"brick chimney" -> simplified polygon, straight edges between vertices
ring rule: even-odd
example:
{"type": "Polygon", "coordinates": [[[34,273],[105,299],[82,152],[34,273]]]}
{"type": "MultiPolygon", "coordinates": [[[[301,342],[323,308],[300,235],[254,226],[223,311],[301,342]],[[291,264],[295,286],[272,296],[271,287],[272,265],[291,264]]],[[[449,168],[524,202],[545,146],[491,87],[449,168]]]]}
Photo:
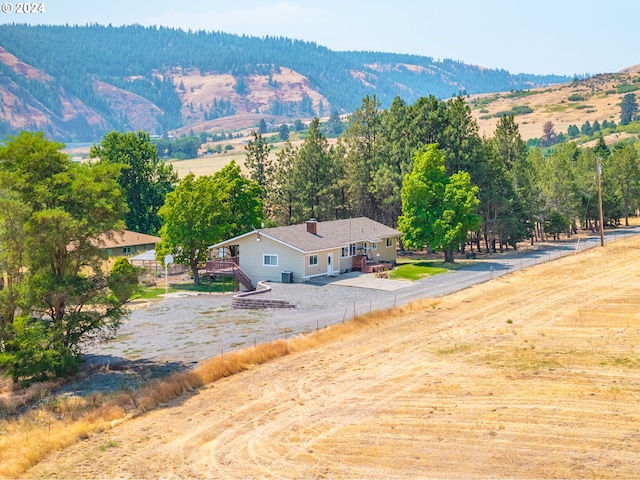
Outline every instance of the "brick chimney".
{"type": "Polygon", "coordinates": [[[313,218],[307,221],[306,222],[307,232],[312,234],[315,235],[317,234],[317,221],[313,218]]]}

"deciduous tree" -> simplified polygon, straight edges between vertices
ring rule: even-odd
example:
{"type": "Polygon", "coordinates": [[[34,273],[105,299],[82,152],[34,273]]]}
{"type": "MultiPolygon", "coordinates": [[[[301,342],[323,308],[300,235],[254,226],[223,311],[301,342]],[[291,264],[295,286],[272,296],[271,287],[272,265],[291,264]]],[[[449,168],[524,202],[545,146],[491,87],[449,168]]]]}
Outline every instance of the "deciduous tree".
{"type": "Polygon", "coordinates": [[[290,131],[288,126],[285,122],[280,126],[279,131],[279,136],[282,141],[285,141],[289,139],[290,131]]]}
{"type": "Polygon", "coordinates": [[[543,126],[543,134],[540,140],[541,147],[548,147],[553,145],[556,143],[557,135],[555,131],[553,123],[551,121],[547,121],[543,126]]]}
{"type": "Polygon", "coordinates": [[[129,210],[125,217],[125,222],[128,229],[137,232],[149,234],[156,234],[161,226],[161,220],[157,212],[163,204],[166,194],[173,189],[178,179],[177,175],[170,164],[166,164],[158,157],[155,146],[151,144],[149,134],[143,131],[123,133],[113,131],[107,134],[98,145],[91,146],[90,156],[122,167],[117,180],[125,194],[126,200],[129,210]]]}
{"type": "Polygon", "coordinates": [[[99,243],[102,236],[124,226],[122,219],[127,207],[117,180],[121,166],[108,163],[74,163],[61,150],[63,145],[48,141],[42,133],[22,132],[0,148],[0,184],[4,190],[0,202],[0,210],[15,217],[3,219],[0,226],[0,255],[12,292],[3,298],[4,341],[0,354],[0,360],[14,379],[41,379],[68,373],[77,370],[82,349],[81,343],[108,337],[114,333],[124,312],[119,301],[109,291],[106,277],[101,268],[106,253],[99,243]],[[16,221],[24,222],[21,229],[16,221]]]}
{"type": "Polygon", "coordinates": [[[262,219],[262,203],[260,199],[260,188],[258,184],[241,176],[239,167],[233,161],[220,171],[211,176],[196,177],[191,173],[181,180],[175,190],[167,195],[165,205],[158,211],[164,222],[160,232],[161,241],[156,247],[156,256],[160,261],[168,254],[173,254],[176,263],[182,264],[191,269],[194,283],[199,284],[199,265],[206,260],[209,246],[231,237],[239,235],[259,226],[262,219]]]}
{"type": "Polygon", "coordinates": [[[141,272],[141,268],[133,266],[126,257],[119,257],[114,263],[107,282],[110,289],[121,304],[127,303],[133,295],[140,291],[139,277],[141,272]]]}
{"type": "Polygon", "coordinates": [[[410,248],[422,249],[425,245],[436,251],[444,251],[446,262],[454,262],[453,252],[459,244],[465,241],[470,231],[475,231],[480,225],[482,218],[473,211],[479,202],[477,196],[478,188],[471,185],[469,173],[461,171],[447,177],[444,161],[444,156],[434,143],[419,151],[414,158],[412,172],[405,177],[402,190],[403,215],[399,218],[398,227],[404,233],[403,242],[410,248]]]}

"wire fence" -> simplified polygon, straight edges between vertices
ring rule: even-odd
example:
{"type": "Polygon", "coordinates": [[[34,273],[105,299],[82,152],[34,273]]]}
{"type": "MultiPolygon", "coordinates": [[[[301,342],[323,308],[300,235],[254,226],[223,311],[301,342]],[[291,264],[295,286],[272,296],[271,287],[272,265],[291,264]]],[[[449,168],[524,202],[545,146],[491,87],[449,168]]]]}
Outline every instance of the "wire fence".
{"type": "MultiPolygon", "coordinates": [[[[297,335],[304,335],[341,322],[345,322],[378,310],[383,310],[403,305],[415,300],[440,297],[475,284],[482,283],[501,276],[534,266],[557,260],[563,257],[577,254],[600,246],[601,242],[600,237],[590,237],[555,245],[551,245],[539,250],[517,252],[497,258],[490,258],[477,261],[473,266],[456,271],[430,277],[426,283],[417,282],[411,286],[392,291],[382,291],[359,289],[358,299],[332,300],[333,304],[329,304],[312,309],[296,310],[272,314],[271,328],[264,329],[253,337],[251,345],[281,339],[287,339],[297,335]],[[438,283],[444,283],[448,285],[438,287],[438,283]]],[[[604,246],[637,235],[640,231],[634,228],[626,228],[620,231],[607,232],[604,238],[604,246]]],[[[345,290],[351,287],[340,287],[345,290]]]]}

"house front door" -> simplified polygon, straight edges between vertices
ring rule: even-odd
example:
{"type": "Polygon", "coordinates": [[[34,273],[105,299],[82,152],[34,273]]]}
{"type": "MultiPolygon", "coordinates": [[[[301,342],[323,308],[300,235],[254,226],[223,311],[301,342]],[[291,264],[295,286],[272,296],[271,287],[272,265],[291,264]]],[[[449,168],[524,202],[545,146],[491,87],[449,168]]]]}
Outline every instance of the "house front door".
{"type": "Polygon", "coordinates": [[[333,271],[333,253],[328,253],[327,256],[327,276],[333,276],[334,272],[333,271]]]}

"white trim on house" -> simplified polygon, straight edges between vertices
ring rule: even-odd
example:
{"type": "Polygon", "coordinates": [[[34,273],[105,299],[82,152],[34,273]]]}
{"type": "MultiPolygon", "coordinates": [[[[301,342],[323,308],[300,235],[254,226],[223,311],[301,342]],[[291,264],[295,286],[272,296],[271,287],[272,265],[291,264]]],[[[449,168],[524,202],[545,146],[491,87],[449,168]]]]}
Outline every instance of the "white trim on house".
{"type": "Polygon", "coordinates": [[[279,256],[276,254],[263,253],[263,261],[262,265],[266,267],[278,267],[279,265],[279,256]],[[266,260],[268,256],[271,259],[275,258],[275,263],[267,263],[266,260]]]}

